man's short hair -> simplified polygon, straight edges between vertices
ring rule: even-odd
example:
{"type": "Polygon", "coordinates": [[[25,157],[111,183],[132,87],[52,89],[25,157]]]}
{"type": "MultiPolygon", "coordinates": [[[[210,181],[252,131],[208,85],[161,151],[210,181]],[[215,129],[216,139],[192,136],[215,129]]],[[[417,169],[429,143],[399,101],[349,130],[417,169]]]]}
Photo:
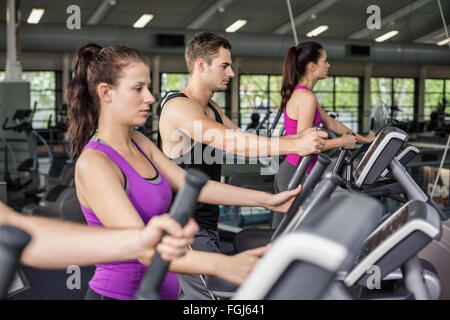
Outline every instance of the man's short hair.
{"type": "Polygon", "coordinates": [[[185,58],[188,70],[191,75],[194,70],[194,66],[197,59],[200,58],[204,59],[210,65],[213,56],[217,54],[220,48],[222,47],[231,51],[231,43],[222,36],[212,33],[205,32],[201,32],[196,34],[188,43],[186,47],[185,54],[185,58]]]}

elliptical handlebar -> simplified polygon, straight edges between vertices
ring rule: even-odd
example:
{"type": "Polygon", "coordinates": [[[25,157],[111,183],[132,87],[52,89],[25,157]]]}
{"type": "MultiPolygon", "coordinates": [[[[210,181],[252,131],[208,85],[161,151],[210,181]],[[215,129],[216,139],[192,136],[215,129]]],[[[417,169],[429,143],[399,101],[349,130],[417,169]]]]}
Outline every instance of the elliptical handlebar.
{"type": "Polygon", "coordinates": [[[2,126],[3,130],[7,131],[8,130],[13,130],[18,132],[23,131],[32,130],[32,126],[31,121],[36,109],[37,102],[35,102],[33,109],[17,109],[11,119],[8,116],[5,120],[2,126]]]}
{"type": "Polygon", "coordinates": [[[31,239],[31,236],[26,232],[18,228],[7,225],[0,226],[0,260],[1,264],[0,279],[0,299],[3,299],[6,295],[14,277],[14,274],[18,265],[21,254],[23,250],[27,245],[31,239]]]}
{"type": "Polygon", "coordinates": [[[8,127],[7,124],[9,120],[8,116],[7,119],[6,117],[3,123],[2,128],[4,131],[11,130],[14,128],[12,127],[8,127]]]}
{"type": "MultiPolygon", "coordinates": [[[[306,173],[306,171],[310,164],[313,159],[314,155],[310,154],[301,158],[297,164],[296,169],[288,185],[287,190],[292,190],[299,186],[298,185],[302,183],[303,180],[306,173]]],[[[317,132],[318,131],[324,131],[329,132],[328,130],[322,127],[316,127],[317,132]]]]}
{"type": "MultiPolygon", "coordinates": [[[[185,183],[177,194],[177,195],[170,211],[170,216],[183,226],[186,224],[190,216],[192,216],[200,192],[202,188],[207,182],[209,178],[205,173],[195,169],[189,169],[186,173],[185,183]]],[[[163,260],[159,253],[155,253],[151,264],[148,268],[143,279],[138,293],[135,299],[142,300],[158,300],[161,286],[169,266],[169,262],[163,260]]],[[[165,232],[162,237],[166,234],[165,232]]]]}
{"type": "Polygon", "coordinates": [[[271,137],[274,130],[278,123],[280,118],[283,113],[284,112],[280,109],[279,109],[270,128],[268,133],[268,137],[271,137]]]}
{"type": "MultiPolygon", "coordinates": [[[[337,150],[339,150],[339,155],[332,172],[339,175],[342,174],[342,170],[344,166],[345,158],[347,157],[348,153],[347,149],[341,147],[337,150]]],[[[346,133],[347,135],[351,135],[355,136],[355,134],[351,131],[346,133]]]]}
{"type": "Polygon", "coordinates": [[[334,132],[330,130],[326,130],[328,134],[330,139],[336,139],[337,137],[337,136],[334,132]]]}
{"type": "Polygon", "coordinates": [[[306,173],[306,171],[310,164],[313,159],[313,155],[307,155],[309,156],[302,157],[299,161],[297,165],[296,169],[288,185],[287,190],[292,190],[296,188],[302,181],[306,173]]]}
{"type": "Polygon", "coordinates": [[[35,101],[33,106],[31,116],[30,114],[31,119],[34,115],[36,111],[37,107],[37,101],[35,101]]]}
{"type": "Polygon", "coordinates": [[[269,119],[271,113],[270,108],[271,107],[268,107],[266,112],[265,116],[261,122],[259,122],[255,129],[255,130],[257,133],[259,129],[260,130],[264,123],[265,122],[269,119]]]}
{"type": "Polygon", "coordinates": [[[328,166],[331,162],[331,159],[327,155],[323,154],[319,154],[317,163],[315,165],[303,186],[301,191],[296,197],[290,208],[288,210],[277,229],[275,231],[272,237],[272,241],[281,234],[293,218],[297,213],[300,206],[301,206],[311,190],[312,190],[320,179],[323,173],[328,166]]]}
{"type": "Polygon", "coordinates": [[[328,199],[337,186],[342,186],[344,183],[343,179],[338,175],[328,172],[322,180],[320,180],[314,190],[314,194],[309,195],[302,205],[302,209],[291,221],[282,233],[283,235],[290,232],[294,230],[299,230],[299,228],[310,214],[316,211],[318,206],[328,199]]]}

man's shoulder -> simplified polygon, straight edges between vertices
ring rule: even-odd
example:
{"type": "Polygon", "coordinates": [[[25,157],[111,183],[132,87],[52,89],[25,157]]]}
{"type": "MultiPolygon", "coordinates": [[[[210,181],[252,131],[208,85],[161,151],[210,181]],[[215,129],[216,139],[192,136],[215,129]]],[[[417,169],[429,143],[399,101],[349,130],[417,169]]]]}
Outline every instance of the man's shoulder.
{"type": "Polygon", "coordinates": [[[196,103],[180,92],[176,92],[169,94],[163,99],[162,104],[162,110],[169,109],[176,109],[188,107],[194,105],[196,105],[196,103]]]}
{"type": "Polygon", "coordinates": [[[165,103],[161,111],[160,120],[169,117],[172,119],[177,116],[183,119],[185,119],[192,116],[197,117],[202,115],[201,108],[198,103],[186,97],[181,96],[171,99],[165,103]]]}
{"type": "Polygon", "coordinates": [[[175,104],[177,105],[180,104],[187,104],[191,101],[190,100],[187,96],[180,92],[171,92],[166,94],[163,98],[161,102],[161,106],[160,107],[164,110],[165,108],[175,104]]]}

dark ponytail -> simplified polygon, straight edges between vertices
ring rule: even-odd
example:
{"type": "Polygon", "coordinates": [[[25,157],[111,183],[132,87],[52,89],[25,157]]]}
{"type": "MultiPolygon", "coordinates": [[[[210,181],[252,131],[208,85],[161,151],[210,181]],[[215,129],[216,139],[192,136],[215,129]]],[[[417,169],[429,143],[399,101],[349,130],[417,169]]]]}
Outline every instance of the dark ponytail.
{"type": "Polygon", "coordinates": [[[68,86],[66,99],[68,106],[70,120],[68,130],[69,135],[72,139],[73,153],[76,159],[81,153],[82,149],[95,132],[98,124],[99,109],[89,91],[88,80],[87,76],[89,64],[93,58],[102,48],[97,45],[93,44],[89,44],[80,48],[74,58],[72,65],[72,69],[74,76],[68,86]]]}
{"type": "Polygon", "coordinates": [[[77,52],[73,60],[72,69],[74,73],[74,77],[70,82],[67,89],[66,99],[68,105],[70,122],[68,130],[69,136],[72,140],[72,151],[75,159],[79,157],[84,147],[95,133],[98,127],[98,123],[100,111],[100,102],[96,91],[99,83],[106,83],[112,86],[116,85],[122,75],[121,70],[131,62],[142,62],[149,65],[147,58],[135,49],[118,45],[104,48],[92,43],[81,47],[77,52]]]}
{"type": "Polygon", "coordinates": [[[282,98],[280,107],[283,111],[293,92],[295,87],[300,79],[305,75],[307,66],[309,62],[317,63],[321,56],[323,48],[321,44],[314,42],[305,42],[295,47],[289,48],[286,54],[283,65],[282,77],[281,96],[282,98]]]}
{"type": "Polygon", "coordinates": [[[291,47],[287,52],[284,59],[282,75],[281,97],[282,97],[281,104],[281,108],[283,111],[286,105],[293,92],[294,88],[298,81],[298,74],[295,67],[297,54],[296,56],[297,47],[291,47]]]}

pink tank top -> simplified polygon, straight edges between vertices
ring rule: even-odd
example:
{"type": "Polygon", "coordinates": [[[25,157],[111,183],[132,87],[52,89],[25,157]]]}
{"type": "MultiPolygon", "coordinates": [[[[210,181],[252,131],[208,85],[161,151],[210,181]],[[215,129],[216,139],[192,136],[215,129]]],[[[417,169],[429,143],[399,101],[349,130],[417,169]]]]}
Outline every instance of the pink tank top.
{"type": "MultiPolygon", "coordinates": [[[[297,120],[292,119],[287,116],[286,107],[284,111],[285,129],[286,135],[292,135],[297,134],[297,120]]],[[[294,166],[297,166],[298,161],[300,160],[300,156],[295,154],[290,154],[286,156],[285,160],[294,166]]],[[[319,109],[316,108],[315,116],[312,124],[317,126],[321,124],[322,120],[319,109]]],[[[306,173],[310,173],[316,162],[319,155],[315,155],[308,168],[306,173]]],[[[310,89],[304,86],[299,85],[294,88],[294,90],[301,89],[311,91],[310,89]]]]}

